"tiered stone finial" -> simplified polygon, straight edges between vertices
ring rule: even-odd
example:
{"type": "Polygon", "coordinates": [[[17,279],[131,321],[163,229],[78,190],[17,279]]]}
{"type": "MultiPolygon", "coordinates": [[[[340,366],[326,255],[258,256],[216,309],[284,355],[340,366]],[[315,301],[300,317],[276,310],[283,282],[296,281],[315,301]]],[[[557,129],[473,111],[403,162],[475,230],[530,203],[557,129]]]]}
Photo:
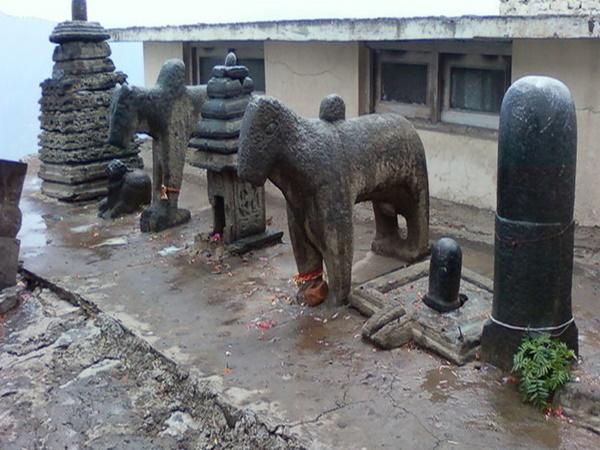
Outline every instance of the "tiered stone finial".
{"type": "Polygon", "coordinates": [[[214,215],[213,233],[218,234],[231,251],[240,253],[255,247],[267,245],[277,242],[281,239],[282,232],[266,231],[266,216],[264,187],[256,187],[239,179],[237,175],[237,159],[238,143],[242,118],[248,104],[252,98],[254,85],[246,66],[239,65],[235,53],[231,52],[226,55],[224,64],[215,66],[207,86],[208,99],[201,109],[202,118],[190,140],[190,147],[198,150],[190,153],[188,160],[192,165],[207,169],[208,192],[214,215]]]}
{"type": "Polygon", "coordinates": [[[106,41],[110,36],[99,23],[87,21],[86,0],[73,0],[72,5],[73,20],[58,24],[50,36],[50,41],[59,45],[55,49],[53,57],[54,65],[52,77],[42,82],[41,114],[40,118],[42,131],[39,138],[41,166],[39,176],[43,179],[42,192],[49,196],[68,201],[90,200],[107,194],[106,167],[110,160],[118,158],[131,167],[140,167],[142,163],[135,145],[120,149],[107,144],[108,120],[108,110],[113,88],[127,79],[122,72],[115,72],[115,66],[110,58],[111,50],[106,41]]]}

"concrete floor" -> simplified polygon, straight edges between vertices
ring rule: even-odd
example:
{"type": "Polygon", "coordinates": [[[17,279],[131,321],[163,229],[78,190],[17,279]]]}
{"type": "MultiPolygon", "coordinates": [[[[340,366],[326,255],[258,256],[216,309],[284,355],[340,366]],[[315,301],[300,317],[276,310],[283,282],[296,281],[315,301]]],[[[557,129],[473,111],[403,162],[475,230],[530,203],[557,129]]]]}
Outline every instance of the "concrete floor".
{"type": "MultiPolygon", "coordinates": [[[[287,233],[284,202],[279,195],[268,195],[267,202],[273,228],[285,230],[284,243],[243,257],[230,257],[221,265],[194,255],[193,242],[197,233],[211,231],[204,172],[187,168],[180,204],[193,212],[190,224],[158,234],[140,234],[137,215],[106,223],[96,217],[96,207],[63,204],[41,197],[33,161],[21,205],[24,215],[21,256],[29,270],[85,297],[195,375],[211,381],[233,404],[256,411],[270,427],[311,440],[313,448],[367,449],[386,448],[596,448],[600,438],[582,427],[555,419],[546,420],[542,414],[520,402],[515,386],[504,382],[506,375],[476,363],[458,369],[439,358],[410,346],[392,351],[378,351],[360,339],[360,330],[365,319],[352,309],[321,307],[309,310],[290,301],[295,290],[290,281],[296,270],[287,233]]],[[[574,310],[580,331],[581,349],[586,373],[600,374],[600,318],[596,311],[600,290],[600,248],[597,230],[578,231],[577,263],[574,278],[574,310]]],[[[435,201],[432,208],[432,239],[445,234],[457,238],[463,247],[465,266],[490,278],[494,269],[491,242],[493,214],[435,201]]],[[[367,208],[356,208],[355,261],[366,258],[375,227],[367,208]]],[[[377,260],[363,265],[373,268],[377,260]]]]}

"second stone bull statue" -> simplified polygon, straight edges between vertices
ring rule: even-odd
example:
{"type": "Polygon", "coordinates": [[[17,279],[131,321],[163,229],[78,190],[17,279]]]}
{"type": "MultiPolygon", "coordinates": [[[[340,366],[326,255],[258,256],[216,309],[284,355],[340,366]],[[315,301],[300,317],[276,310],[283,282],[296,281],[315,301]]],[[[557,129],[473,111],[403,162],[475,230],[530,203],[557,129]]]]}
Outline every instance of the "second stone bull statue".
{"type": "Polygon", "coordinates": [[[276,99],[267,97],[258,98],[249,104],[242,123],[239,150],[238,174],[242,179],[261,186],[268,178],[281,190],[286,199],[290,236],[299,273],[296,280],[300,286],[299,299],[314,306],[325,299],[337,305],[346,303],[350,293],[353,252],[353,204],[371,200],[375,214],[376,232],[371,248],[375,253],[399,258],[409,262],[418,259],[428,253],[429,213],[429,198],[427,168],[423,145],[414,127],[404,117],[394,114],[373,114],[345,120],[345,104],[339,96],[331,95],[322,100],[320,119],[307,119],[300,117],[276,99]],[[397,217],[399,213],[406,219],[408,236],[402,240],[397,217]],[[328,287],[323,278],[323,260],[327,270],[328,287]]]}

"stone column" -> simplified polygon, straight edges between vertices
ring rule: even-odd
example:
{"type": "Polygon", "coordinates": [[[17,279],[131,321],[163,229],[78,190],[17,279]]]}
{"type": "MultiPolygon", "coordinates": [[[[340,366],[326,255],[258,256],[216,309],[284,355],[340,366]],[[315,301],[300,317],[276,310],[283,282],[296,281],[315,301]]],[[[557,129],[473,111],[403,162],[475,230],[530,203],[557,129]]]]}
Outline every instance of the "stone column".
{"type": "Polygon", "coordinates": [[[26,174],[27,164],[13,161],[0,160],[0,290],[15,285],[18,266],[18,259],[20,242],[16,237],[21,227],[22,215],[18,207],[26,174]]]}
{"type": "Polygon", "coordinates": [[[573,213],[574,209],[577,138],[577,130],[575,108],[569,89],[560,81],[545,77],[525,77],[514,83],[506,94],[501,108],[499,139],[497,209],[495,232],[495,259],[494,298],[491,318],[484,327],[482,338],[482,355],[483,359],[505,370],[511,369],[513,356],[525,334],[546,332],[565,342],[573,350],[578,351],[578,332],[572,316],[571,299],[574,235],[573,213]]]}
{"type": "Polygon", "coordinates": [[[111,159],[119,159],[130,168],[143,166],[137,145],[132,144],[124,150],[107,144],[109,106],[113,90],[118,83],[123,83],[127,78],[122,72],[115,72],[115,66],[110,58],[111,50],[107,42],[110,37],[106,30],[97,22],[87,22],[86,0],[72,0],[72,20],[58,24],[48,39],[57,45],[53,55],[54,66],[52,76],[41,83],[42,90],[40,123],[39,152],[41,163],[39,175],[42,180],[42,191],[45,195],[65,201],[82,201],[94,199],[107,194],[107,182],[106,168],[111,159]]]}

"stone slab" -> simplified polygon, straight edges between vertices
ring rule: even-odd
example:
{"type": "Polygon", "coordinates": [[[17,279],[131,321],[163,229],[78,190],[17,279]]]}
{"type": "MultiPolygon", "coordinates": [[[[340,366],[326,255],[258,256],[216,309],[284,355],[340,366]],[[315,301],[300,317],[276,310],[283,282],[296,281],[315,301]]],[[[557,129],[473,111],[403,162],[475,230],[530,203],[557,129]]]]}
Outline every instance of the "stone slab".
{"type": "Polygon", "coordinates": [[[4,237],[0,237],[0,289],[14,286],[16,284],[16,280],[18,269],[18,263],[20,243],[18,239],[4,237]]]}
{"type": "Polygon", "coordinates": [[[201,138],[224,139],[229,139],[238,137],[240,133],[241,123],[242,119],[240,118],[225,120],[203,118],[198,124],[192,135],[194,137],[201,138]]]}
{"type": "Polygon", "coordinates": [[[100,42],[110,39],[110,35],[98,22],[78,21],[67,21],[58,24],[53,31],[49,38],[50,42],[60,44],[68,42],[81,41],[100,42]]]}
{"type": "Polygon", "coordinates": [[[115,69],[114,64],[110,58],[103,58],[101,59],[77,60],[56,62],[53,68],[53,77],[58,78],[67,75],[67,76],[102,73],[113,73],[115,69]]]}
{"type": "Polygon", "coordinates": [[[39,146],[43,148],[46,152],[53,150],[63,153],[68,153],[73,150],[91,149],[97,147],[107,147],[106,143],[108,138],[108,125],[105,129],[99,130],[91,130],[86,132],[66,134],[50,131],[42,131],[39,137],[39,146]]]}
{"type": "Polygon", "coordinates": [[[98,106],[97,108],[66,112],[48,112],[40,116],[40,125],[43,130],[57,132],[63,134],[71,134],[80,132],[96,130],[107,130],[109,122],[109,111],[107,106],[98,106]]]}
{"type": "MultiPolygon", "coordinates": [[[[102,179],[106,178],[106,168],[112,159],[100,161],[90,163],[70,165],[62,164],[42,164],[38,174],[40,178],[47,181],[65,184],[78,184],[94,180],[102,179]]],[[[143,165],[141,158],[136,155],[123,158],[119,158],[128,168],[141,168],[143,165]]]]}
{"type": "Polygon", "coordinates": [[[226,246],[226,250],[233,255],[239,255],[280,243],[284,233],[281,231],[267,229],[265,232],[240,239],[226,246]]]}
{"type": "Polygon", "coordinates": [[[208,99],[203,106],[201,112],[203,118],[226,120],[242,117],[251,98],[249,95],[240,98],[224,99],[208,99]]]}
{"type": "Polygon", "coordinates": [[[237,138],[231,139],[218,139],[200,138],[192,137],[189,142],[189,146],[203,152],[214,153],[225,155],[230,155],[238,152],[239,141],[237,138]]]}
{"type": "Polygon", "coordinates": [[[205,151],[200,151],[193,148],[189,148],[187,154],[187,161],[190,165],[201,168],[218,172],[225,170],[237,170],[237,153],[229,154],[210,153],[205,151]]]}
{"type": "Polygon", "coordinates": [[[101,179],[89,183],[75,184],[66,184],[53,182],[44,180],[41,187],[42,193],[49,197],[68,202],[75,202],[93,200],[107,195],[107,179],[101,179]]]}
{"type": "Polygon", "coordinates": [[[39,153],[40,159],[43,163],[72,165],[96,162],[101,161],[105,161],[117,158],[119,159],[132,157],[137,154],[137,149],[123,149],[108,145],[93,147],[85,149],[63,152],[59,150],[51,149],[42,149],[39,153]]]}
{"type": "Polygon", "coordinates": [[[58,62],[74,60],[96,59],[101,58],[107,58],[111,56],[111,48],[107,42],[67,42],[56,47],[53,54],[53,61],[58,62]]]}
{"type": "Polygon", "coordinates": [[[363,326],[363,337],[382,348],[389,349],[400,347],[411,341],[437,353],[460,366],[474,359],[479,348],[483,327],[490,314],[493,295],[492,282],[464,268],[461,283],[461,293],[467,294],[468,300],[460,309],[447,313],[441,314],[425,305],[421,300],[428,288],[428,278],[429,260],[394,272],[361,285],[354,290],[350,300],[352,305],[362,313],[371,317],[363,326]]]}
{"type": "Polygon", "coordinates": [[[112,91],[79,91],[72,92],[68,95],[45,95],[39,100],[40,108],[42,113],[53,112],[67,112],[99,108],[108,108],[112,98],[112,91]]]}
{"type": "Polygon", "coordinates": [[[47,79],[41,83],[42,91],[42,95],[63,95],[65,91],[74,92],[84,90],[90,91],[105,90],[114,88],[116,84],[126,80],[126,76],[120,72],[99,73],[85,74],[75,76],[64,76],[54,79],[55,78],[47,79]]]}

